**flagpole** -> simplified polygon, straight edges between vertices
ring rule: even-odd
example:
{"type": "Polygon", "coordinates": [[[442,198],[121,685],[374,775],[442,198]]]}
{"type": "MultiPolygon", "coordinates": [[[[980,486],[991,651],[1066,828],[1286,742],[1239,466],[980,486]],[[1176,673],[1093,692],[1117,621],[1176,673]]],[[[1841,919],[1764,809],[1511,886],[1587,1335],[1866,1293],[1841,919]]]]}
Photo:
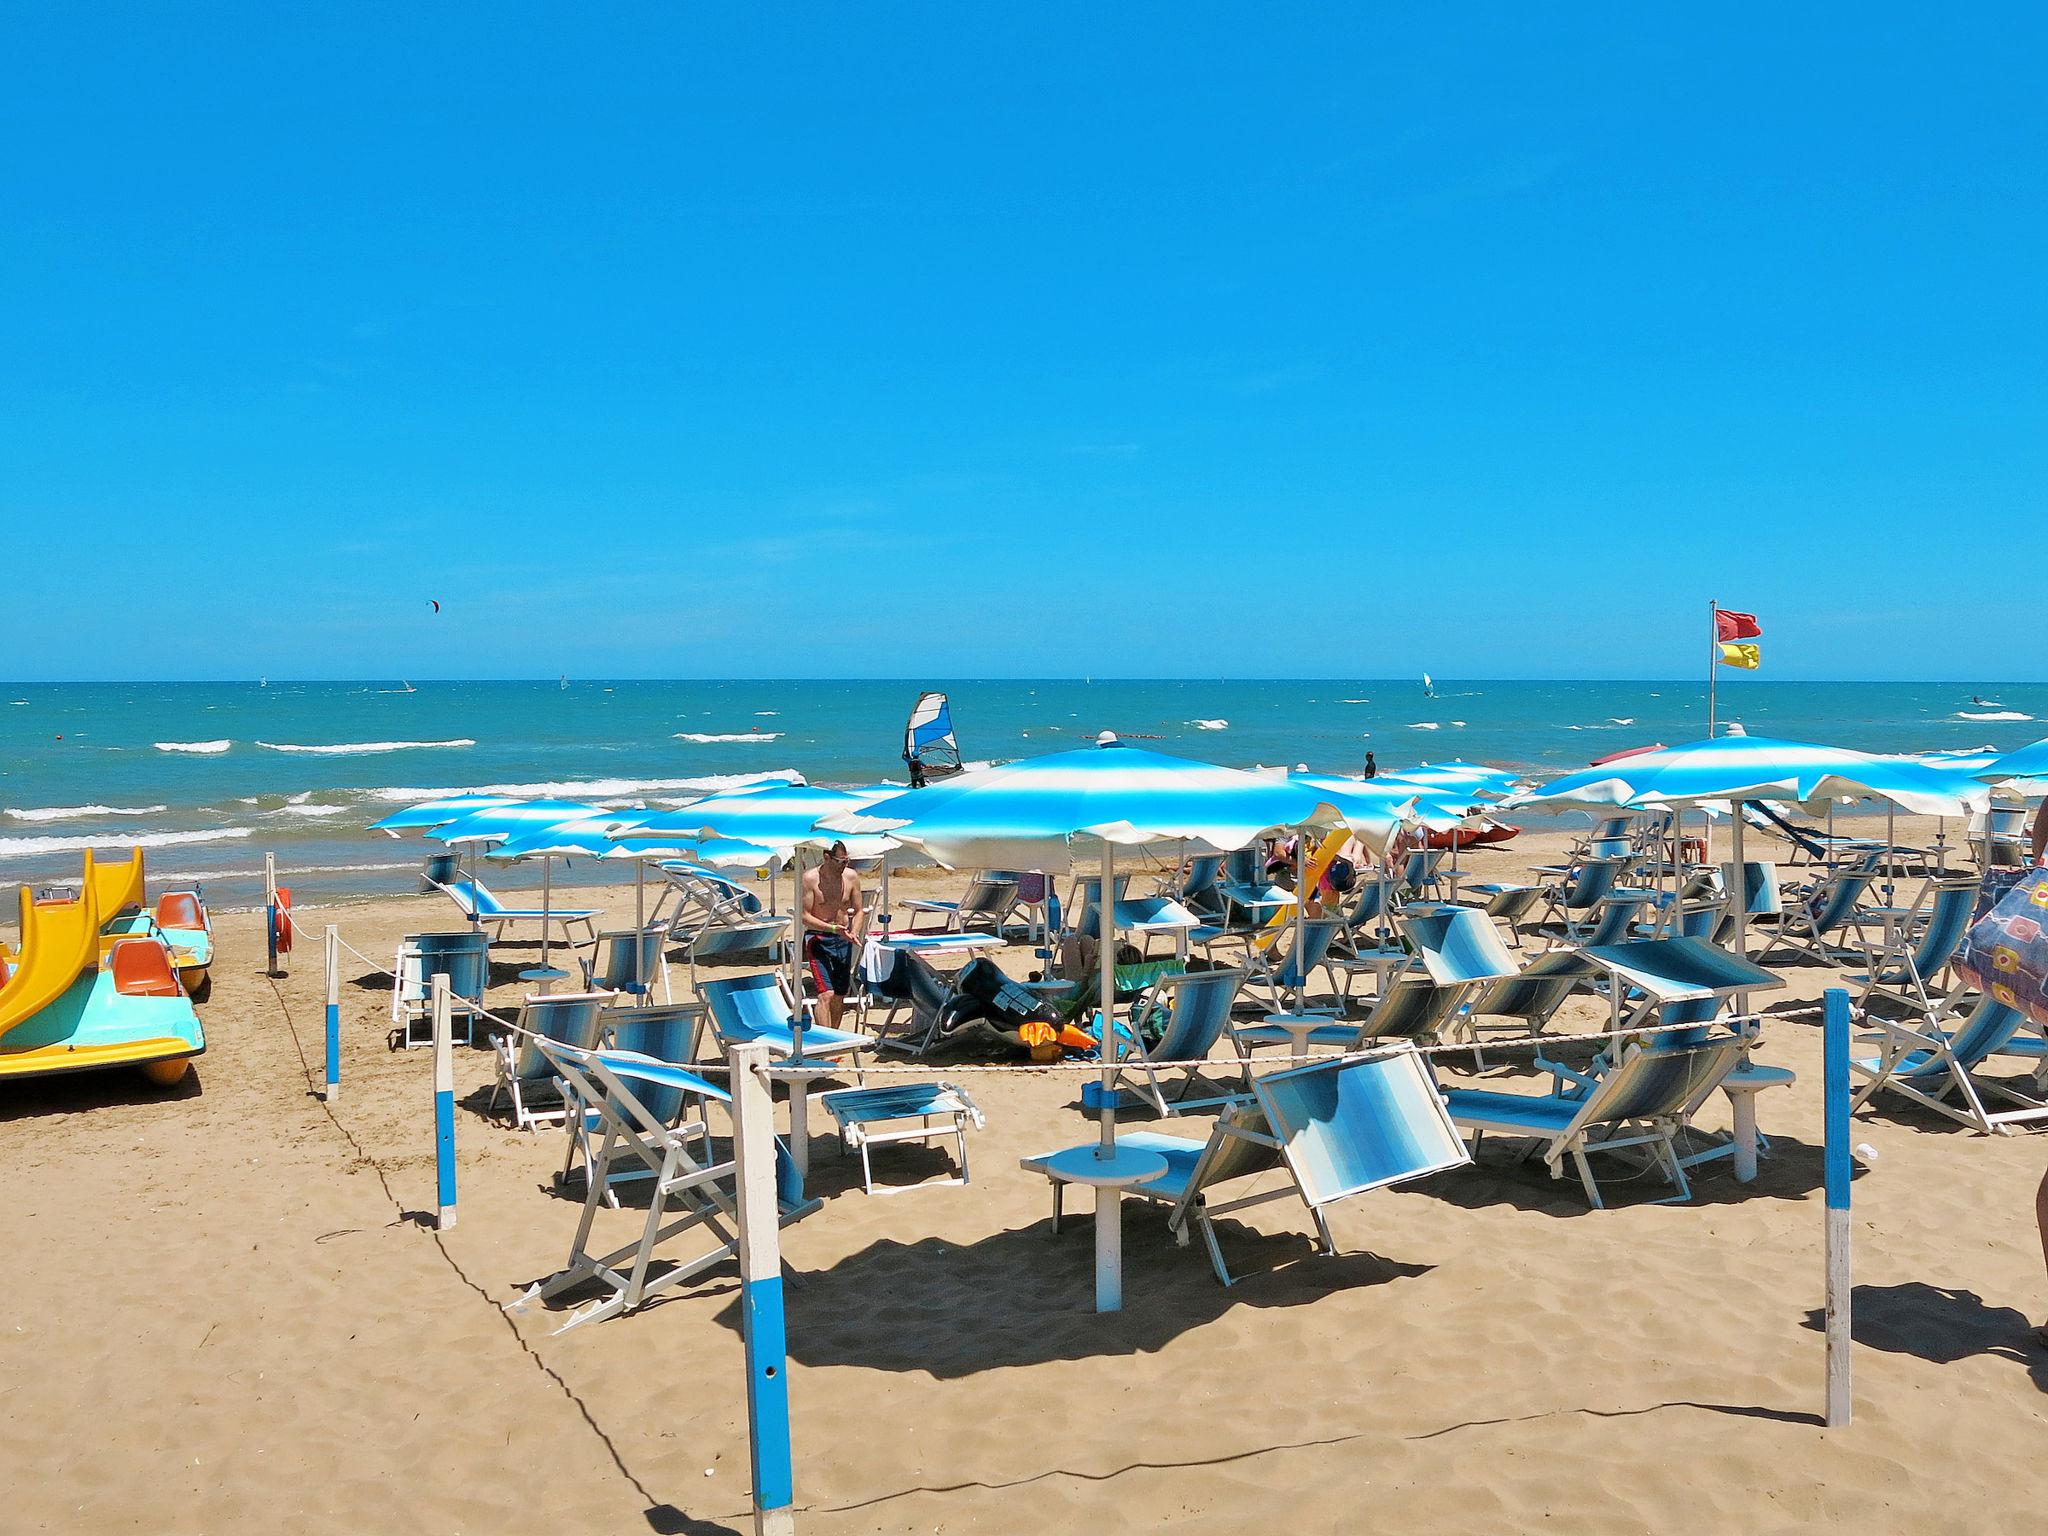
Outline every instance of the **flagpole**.
{"type": "Polygon", "coordinates": [[[1716,736],[1716,691],[1719,651],[1718,626],[1718,607],[1717,600],[1710,599],[1710,633],[1708,701],[1709,707],[1709,723],[1707,737],[1711,741],[1716,736]]]}

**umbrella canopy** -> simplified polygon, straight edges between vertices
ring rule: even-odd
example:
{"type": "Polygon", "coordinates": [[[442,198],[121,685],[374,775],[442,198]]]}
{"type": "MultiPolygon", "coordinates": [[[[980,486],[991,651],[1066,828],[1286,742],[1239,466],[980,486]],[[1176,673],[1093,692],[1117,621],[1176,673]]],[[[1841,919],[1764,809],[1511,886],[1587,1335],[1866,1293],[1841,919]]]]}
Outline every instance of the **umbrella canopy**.
{"type": "Polygon", "coordinates": [[[765,869],[786,860],[787,851],[733,838],[666,836],[644,836],[634,827],[609,840],[602,856],[609,860],[632,859],[659,863],[709,867],[713,869],[765,869]]]}
{"type": "MultiPolygon", "coordinates": [[[[608,815],[601,808],[580,802],[540,800],[520,801],[482,809],[431,829],[426,836],[451,844],[505,841],[523,833],[531,833],[565,823],[599,820],[608,815]]],[[[640,812],[618,813],[619,821],[634,819],[640,812]]]]}
{"type": "MultiPolygon", "coordinates": [[[[1287,774],[1288,781],[1319,794],[1334,805],[1384,817],[1391,828],[1405,821],[1433,829],[1445,829],[1461,825],[1466,818],[1466,807],[1457,803],[1457,797],[1438,790],[1381,776],[1374,780],[1296,771],[1287,774]]],[[[1384,852],[1384,840],[1379,845],[1384,852]]]]}
{"type": "Polygon", "coordinates": [[[1115,846],[1182,844],[1217,852],[1233,851],[1278,828],[1340,823],[1384,842],[1399,822],[1382,808],[1338,794],[1267,776],[1130,747],[1111,738],[1097,745],[972,771],[829,818],[823,826],[845,832],[883,832],[949,866],[1014,867],[1051,871],[1071,867],[1070,841],[1081,838],[1115,846]]]}
{"type": "Polygon", "coordinates": [[[1506,797],[1502,808],[1567,804],[1625,807],[1667,807],[1708,801],[1769,800],[1797,802],[1818,814],[1830,800],[1875,797],[1914,814],[1949,816],[1984,810],[1989,794],[1961,776],[1920,763],[1880,757],[1847,749],[1749,736],[1729,736],[1641,754],[1576,772],[1506,797]]]}
{"type": "Polygon", "coordinates": [[[1391,773],[1383,772],[1375,782],[1415,785],[1444,790],[1482,794],[1506,794],[1522,780],[1522,775],[1510,770],[1454,760],[1446,763],[1421,765],[1415,768],[1391,773]]]}
{"type": "Polygon", "coordinates": [[[485,856],[493,859],[510,861],[533,857],[605,857],[616,845],[612,835],[613,823],[606,819],[585,819],[514,832],[485,856]]]}
{"type": "Polygon", "coordinates": [[[2029,796],[2048,792],[2048,738],[1999,756],[1975,770],[1974,777],[2029,796]]]}
{"type": "Polygon", "coordinates": [[[395,835],[400,831],[427,828],[446,824],[486,808],[518,804],[516,797],[475,793],[426,800],[400,810],[372,824],[370,830],[385,830],[395,835]]]}
{"type": "MultiPolygon", "coordinates": [[[[798,846],[828,845],[844,834],[819,828],[819,821],[861,810],[888,791],[843,791],[808,785],[772,785],[716,794],[641,820],[621,834],[621,842],[659,838],[674,840],[723,839],[754,846],[780,861],[798,846]]],[[[846,838],[851,857],[874,858],[894,845],[893,840],[869,834],[855,847],[856,838],[846,838]]],[[[768,856],[746,861],[765,864],[768,856]]]]}

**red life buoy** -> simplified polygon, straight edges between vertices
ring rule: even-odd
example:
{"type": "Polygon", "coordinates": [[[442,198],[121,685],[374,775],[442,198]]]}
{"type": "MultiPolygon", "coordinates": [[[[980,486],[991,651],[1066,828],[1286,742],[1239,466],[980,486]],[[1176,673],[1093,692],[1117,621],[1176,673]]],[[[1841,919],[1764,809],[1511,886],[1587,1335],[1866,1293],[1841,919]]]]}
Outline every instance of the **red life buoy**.
{"type": "Polygon", "coordinates": [[[291,893],[289,888],[277,887],[275,893],[275,906],[274,929],[276,951],[280,954],[290,953],[292,948],[293,928],[291,917],[291,893]]]}

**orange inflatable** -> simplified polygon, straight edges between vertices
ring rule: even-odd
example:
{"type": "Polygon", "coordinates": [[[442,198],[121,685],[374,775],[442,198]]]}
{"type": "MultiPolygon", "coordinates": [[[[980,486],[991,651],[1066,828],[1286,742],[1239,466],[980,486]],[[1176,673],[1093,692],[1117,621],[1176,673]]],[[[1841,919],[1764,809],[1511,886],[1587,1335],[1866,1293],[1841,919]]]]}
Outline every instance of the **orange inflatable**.
{"type": "Polygon", "coordinates": [[[289,888],[277,887],[275,893],[276,901],[275,924],[276,950],[279,955],[290,953],[292,949],[293,927],[291,916],[291,893],[289,888]]]}

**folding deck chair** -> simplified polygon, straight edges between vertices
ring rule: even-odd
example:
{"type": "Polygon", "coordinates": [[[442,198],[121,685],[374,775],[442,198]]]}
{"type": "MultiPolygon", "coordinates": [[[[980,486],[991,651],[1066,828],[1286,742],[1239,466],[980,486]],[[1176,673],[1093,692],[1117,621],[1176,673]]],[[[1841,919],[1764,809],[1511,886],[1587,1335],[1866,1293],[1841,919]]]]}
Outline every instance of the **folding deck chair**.
{"type": "Polygon", "coordinates": [[[451,1000],[451,1021],[461,1018],[465,1044],[474,1044],[474,1021],[481,1008],[488,979],[488,938],[479,930],[408,935],[399,944],[393,968],[391,1015],[395,1027],[392,1033],[397,1046],[431,1045],[431,986],[435,976],[447,976],[451,1000]],[[426,1038],[416,1038],[415,1031],[423,1025],[430,1027],[426,1038]]]}
{"type": "Polygon", "coordinates": [[[879,1186],[886,1193],[929,1187],[965,1186],[969,1181],[966,1132],[970,1124],[977,1130],[986,1125],[985,1117],[970,1097],[953,1083],[901,1083],[878,1087],[833,1090],[818,1100],[837,1125],[841,1151],[857,1150],[861,1156],[864,1193],[875,1194],[870,1154],[873,1147],[914,1141],[923,1144],[949,1135],[954,1139],[957,1173],[949,1179],[924,1181],[916,1184],[879,1186]]]}
{"type": "Polygon", "coordinates": [[[1783,912],[1775,935],[1758,957],[1767,956],[1781,946],[1789,949],[1795,958],[1809,955],[1832,961],[1843,957],[1838,940],[1853,932],[1858,946],[1864,946],[1864,925],[1868,918],[1862,909],[1879,874],[1878,854],[1874,852],[1818,878],[1787,911],[1783,912]]]}
{"type": "MultiPolygon", "coordinates": [[[[1116,932],[1134,935],[1144,944],[1161,935],[1180,943],[1203,926],[1197,916],[1169,895],[1135,896],[1128,895],[1129,876],[1115,876],[1112,924],[1116,932]]],[[[1093,936],[1100,932],[1099,908],[1101,885],[1100,876],[1083,876],[1076,879],[1068,924],[1072,931],[1093,936]]]]}
{"type": "MultiPolygon", "coordinates": [[[[1211,970],[1161,975],[1148,986],[1130,1016],[1140,1020],[1155,1010],[1166,1010],[1167,1023],[1156,1045],[1146,1046],[1141,1032],[1120,1028],[1119,1075],[1143,1076],[1141,1092],[1162,1115],[1172,1117],[1191,1109],[1235,1101],[1241,1095],[1230,1093],[1190,1101],[1187,1096],[1197,1083],[1211,1051],[1229,1026],[1231,1011],[1246,976],[1242,970],[1211,970]],[[1177,1091],[1169,1098],[1160,1080],[1163,1074],[1181,1073],[1177,1091]]],[[[1101,1013],[1097,1013],[1094,1034],[1101,1040],[1101,1013]]]]}
{"type": "Polygon", "coordinates": [[[666,924],[635,932],[631,930],[601,932],[597,936],[593,956],[577,956],[587,990],[620,993],[637,998],[650,997],[658,980],[664,1002],[673,1002],[665,951],[670,936],[666,924]]]}
{"type": "Polygon", "coordinates": [[[712,868],[682,861],[661,861],[655,866],[665,883],[649,921],[659,919],[664,905],[673,897],[674,903],[667,920],[672,940],[684,942],[701,927],[744,922],[759,917],[764,909],[760,898],[737,880],[712,868]]]}
{"type": "MultiPolygon", "coordinates": [[[[670,1089],[703,1102],[730,1105],[729,1093],[687,1069],[618,1051],[577,1052],[553,1041],[539,1046],[576,1099],[598,1116],[604,1130],[594,1150],[582,1213],[564,1269],[531,1287],[506,1310],[519,1310],[576,1287],[597,1282],[609,1292],[575,1310],[556,1334],[635,1309],[659,1293],[687,1282],[738,1253],[734,1162],[710,1162],[693,1134],[669,1128],[639,1097],[649,1087],[670,1089]],[[637,1239],[601,1255],[591,1251],[592,1230],[621,1170],[643,1170],[652,1185],[642,1229],[637,1239]],[[715,1239],[712,1246],[650,1274],[658,1250],[673,1239],[700,1227],[715,1239]]],[[[818,1209],[821,1202],[805,1198],[795,1165],[778,1137],[776,1144],[777,1221],[784,1226],[818,1209]]]]}
{"type": "Polygon", "coordinates": [[[1852,1102],[1852,1112],[1870,1100],[1883,1088],[1985,1134],[2006,1134],[2014,1126],[2048,1119],[2048,1097],[2042,1096],[2043,1078],[2048,1076],[2048,1040],[2021,1033],[2026,1020],[2018,1010],[1993,998],[1982,996],[1954,1032],[1879,1019],[1883,1033],[1861,1037],[1880,1046],[1876,1057],[1850,1057],[1851,1072],[1865,1081],[1852,1102]],[[2036,1093],[2032,1095],[1975,1074],[1993,1055],[2033,1062],[2036,1070],[2036,1093]],[[1993,1111],[1985,1104],[1987,1095],[2015,1104],[2017,1108],[1993,1111]]]}
{"type": "Polygon", "coordinates": [[[553,1065],[538,1048],[544,1039],[585,1051],[598,1046],[602,1011],[611,998],[604,992],[527,997],[523,1002],[513,1031],[492,1030],[496,1077],[489,1105],[494,1109],[501,1100],[510,1102],[513,1128],[535,1132],[541,1124],[563,1123],[572,1113],[553,1065]]]}
{"type": "Polygon", "coordinates": [[[489,928],[493,942],[503,939],[506,926],[530,922],[551,929],[560,927],[565,942],[588,942],[594,935],[594,923],[599,914],[597,909],[558,908],[540,909],[508,906],[473,876],[457,875],[453,854],[431,855],[422,877],[423,884],[447,894],[475,927],[489,928]],[[578,940],[571,930],[582,927],[583,937],[578,940]]]}
{"type": "Polygon", "coordinates": [[[789,941],[792,919],[783,916],[713,924],[693,930],[683,939],[691,989],[700,993],[704,984],[699,975],[700,968],[709,965],[734,965],[754,962],[764,954],[772,959],[789,941]]]}
{"type": "Polygon", "coordinates": [[[850,1057],[857,1073],[860,1053],[872,1049],[876,1043],[872,1035],[805,1024],[791,1001],[780,973],[766,972],[704,982],[698,989],[709,1022],[722,1050],[741,1044],[762,1043],[787,1064],[817,1065],[850,1057]]]}
{"type": "MultiPolygon", "coordinates": [[[[702,1003],[690,1002],[634,1006],[609,1005],[600,1012],[599,1047],[687,1068],[696,1062],[704,1015],[702,1003]]],[[[643,1083],[635,1093],[642,1106],[671,1132],[701,1139],[707,1157],[712,1147],[706,1102],[670,1084],[643,1083]]],[[[568,1135],[563,1166],[556,1178],[557,1189],[567,1184],[580,1159],[587,1179],[593,1166],[594,1138],[604,1129],[601,1115],[579,1102],[565,1084],[564,1098],[572,1106],[566,1120],[568,1135]]],[[[616,1184],[651,1176],[642,1164],[614,1168],[607,1183],[606,1202],[616,1207],[616,1184]]]]}
{"type": "MultiPolygon", "coordinates": [[[[1322,1254],[1337,1252],[1324,1210],[1341,1199],[1466,1164],[1471,1160],[1419,1056],[1408,1050],[1373,1060],[1324,1063],[1267,1075],[1251,1085],[1255,1101],[1227,1108],[1204,1141],[1149,1132],[1123,1132],[1118,1145],[1157,1153],[1169,1169],[1163,1178],[1129,1188],[1127,1194],[1168,1206],[1168,1228],[1183,1247],[1199,1229],[1218,1280],[1232,1285],[1213,1218],[1295,1195],[1307,1205],[1322,1254]],[[1222,1183],[1277,1169],[1289,1175],[1285,1186],[1211,1204],[1208,1193],[1222,1183]]],[[[1053,1232],[1061,1227],[1063,1182],[1053,1177],[1053,1232]]],[[[1022,1159],[1026,1171],[1047,1173],[1047,1156],[1022,1159]]]]}
{"type": "Polygon", "coordinates": [[[1539,892],[1544,905],[1536,926],[1546,926],[1554,921],[1560,926],[1567,941],[1576,939],[1588,923],[1596,921],[1598,912],[1618,883],[1628,863],[1622,858],[1588,859],[1575,867],[1557,871],[1557,879],[1539,892]]]}
{"type": "Polygon", "coordinates": [[[974,877],[958,902],[929,899],[902,900],[900,907],[909,914],[909,932],[919,932],[919,916],[937,916],[941,920],[937,931],[963,931],[975,927],[985,928],[1000,935],[1003,923],[1015,906],[1018,898],[1019,880],[1013,876],[984,873],[974,877]]]}
{"type": "Polygon", "coordinates": [[[1505,927],[1509,942],[1518,950],[1524,948],[1525,942],[1518,925],[1535,906],[1542,893],[1540,886],[1511,882],[1466,882],[1462,888],[1464,897],[1481,901],[1483,914],[1505,927]]]}
{"type": "Polygon", "coordinates": [[[1690,1186],[1674,1143],[1691,1105],[1704,1099],[1741,1063],[1746,1044],[1739,1036],[1722,1036],[1705,1040],[1655,1041],[1627,1046],[1618,1065],[1581,1091],[1530,1095],[1456,1087],[1443,1092],[1450,1117],[1461,1131],[1471,1132],[1474,1154],[1488,1132],[1531,1141],[1524,1157],[1540,1152],[1553,1178],[1561,1177],[1563,1161],[1570,1157],[1593,1209],[1605,1207],[1590,1165],[1591,1154],[1647,1147],[1682,1200],[1690,1198],[1690,1186]]]}
{"type": "Polygon", "coordinates": [[[1346,962],[1332,954],[1332,945],[1347,923],[1343,916],[1306,919],[1299,924],[1299,945],[1294,923],[1275,930],[1271,948],[1262,952],[1255,944],[1247,948],[1246,980],[1265,991],[1270,1007],[1279,1012],[1305,1003],[1307,982],[1320,970],[1324,971],[1335,993],[1342,994],[1346,962]]]}
{"type": "Polygon", "coordinates": [[[1884,998],[1922,1014],[1933,1028],[1941,1017],[1945,1006],[1931,994],[1933,982],[1958,954],[1968,931],[1979,890],[1979,881],[1975,876],[1930,882],[1931,900],[1923,916],[1919,909],[1876,908],[1867,916],[1887,923],[1887,944],[1865,946],[1866,970],[1844,977],[1863,988],[1857,1004],[1866,1011],[1874,998],[1884,998]]]}

